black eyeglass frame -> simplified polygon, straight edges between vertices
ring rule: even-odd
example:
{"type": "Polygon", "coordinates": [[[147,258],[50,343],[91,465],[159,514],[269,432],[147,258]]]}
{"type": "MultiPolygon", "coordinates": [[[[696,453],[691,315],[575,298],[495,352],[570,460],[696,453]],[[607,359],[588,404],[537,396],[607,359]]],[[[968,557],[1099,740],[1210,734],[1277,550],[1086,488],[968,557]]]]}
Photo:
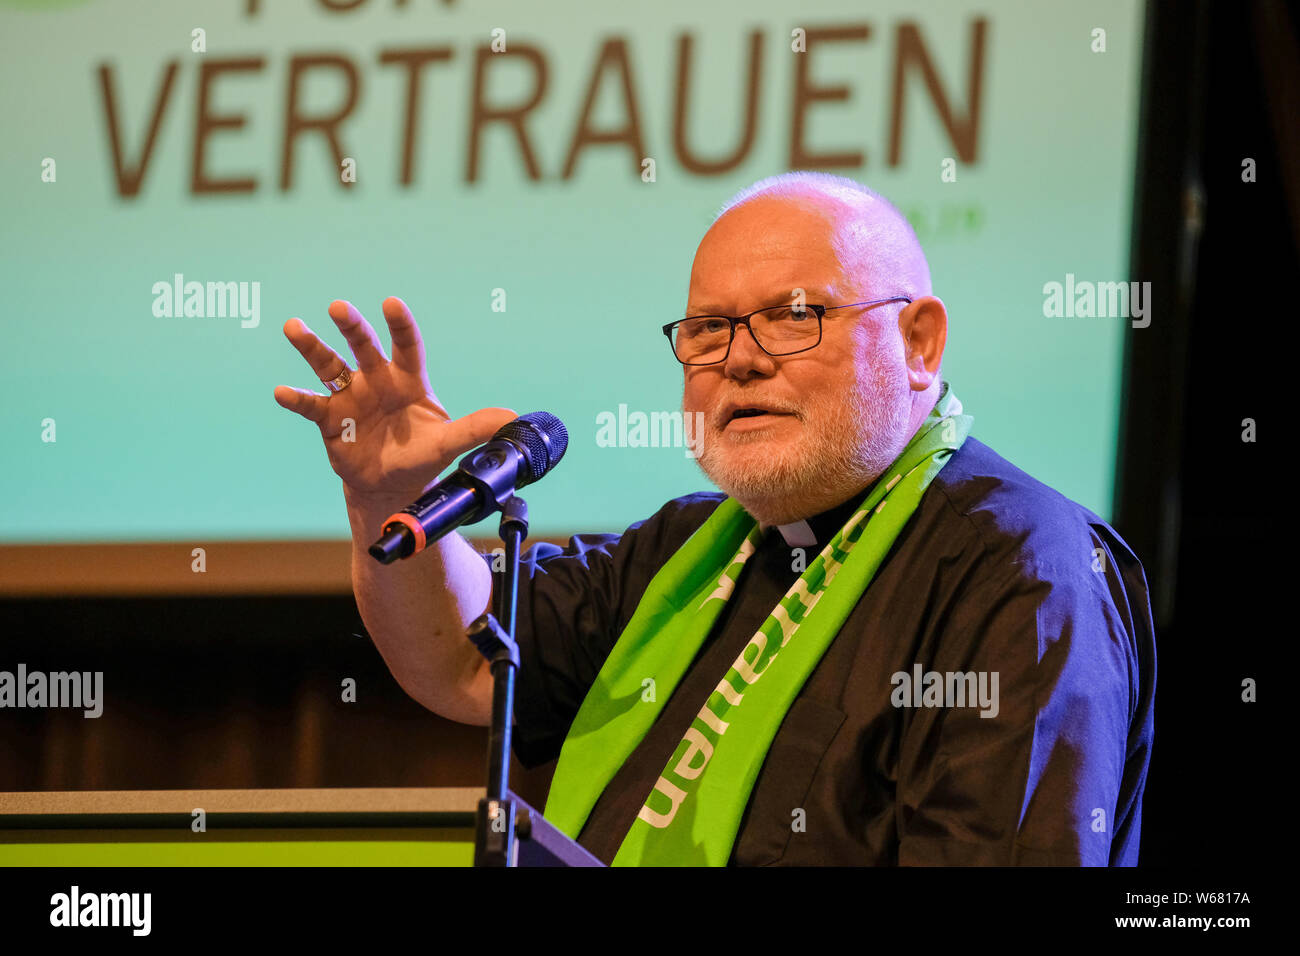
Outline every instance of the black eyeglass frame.
{"type": "Polygon", "coordinates": [[[733,345],[738,324],[744,324],[755,344],[766,354],[775,357],[797,354],[816,348],[822,340],[822,320],[826,312],[855,307],[866,307],[898,301],[910,303],[914,300],[905,296],[891,296],[891,297],[830,307],[808,303],[803,307],[817,315],[818,332],[817,341],[807,347],[788,352],[771,352],[762,345],[749,323],[750,319],[757,314],[787,306],[777,305],[761,308],[743,316],[734,316],[707,314],[688,316],[662,326],[662,330],[668,340],[674,358],[682,365],[699,367],[725,362],[733,345]],[[728,321],[730,327],[728,344],[725,352],[720,358],[707,362],[685,362],[677,355],[672,338],[674,328],[684,322],[703,318],[716,318],[728,321]]]}

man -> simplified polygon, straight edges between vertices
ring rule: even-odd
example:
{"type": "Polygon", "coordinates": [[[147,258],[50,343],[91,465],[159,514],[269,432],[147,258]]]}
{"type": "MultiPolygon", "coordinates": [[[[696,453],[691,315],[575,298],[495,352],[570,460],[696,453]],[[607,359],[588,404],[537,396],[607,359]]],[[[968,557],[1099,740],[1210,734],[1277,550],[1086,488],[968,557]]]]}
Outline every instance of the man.
{"type": "MultiPolygon", "coordinates": [[[[698,463],[722,491],[679,498],[621,535],[578,535],[566,549],[539,544],[525,556],[518,628],[522,665],[517,686],[515,753],[529,767],[559,757],[545,814],[605,861],[617,864],[1135,864],[1143,793],[1153,731],[1154,642],[1144,571],[1107,523],[1019,470],[968,434],[972,421],[940,374],[948,320],[914,233],[894,207],[858,183],[822,174],[794,173],[762,181],[729,202],[705,236],[694,259],[684,319],[664,327],[684,377],[683,410],[704,413],[698,463]]],[[[463,631],[489,604],[493,579],[482,556],[454,533],[408,561],[382,567],[365,552],[386,517],[421,494],[430,478],[514,417],[509,409],[484,409],[453,422],[428,385],[420,334],[405,304],[392,297],[382,305],[394,343],[391,363],[357,309],[338,300],[329,309],[358,361],[355,373],[296,318],[284,330],[333,395],[277,387],[276,401],[318,423],[344,490],[354,537],[353,577],[360,613],[396,679],[416,701],[449,718],[485,726],[490,714],[491,676],[463,631]],[[355,442],[339,440],[345,418],[356,422],[355,442]]]]}

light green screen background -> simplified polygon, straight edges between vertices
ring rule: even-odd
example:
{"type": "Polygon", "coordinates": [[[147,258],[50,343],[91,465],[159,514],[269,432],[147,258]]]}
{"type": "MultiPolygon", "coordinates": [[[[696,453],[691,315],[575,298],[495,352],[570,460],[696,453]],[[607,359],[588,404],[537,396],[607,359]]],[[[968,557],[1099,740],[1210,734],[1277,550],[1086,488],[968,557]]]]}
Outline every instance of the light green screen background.
{"type": "MultiPolygon", "coordinates": [[[[0,1],[0,253],[5,307],[0,369],[0,536],[5,540],[170,540],[347,536],[342,496],[315,427],[273,403],[275,384],[321,388],[280,330],[296,315],[349,355],[324,312],[332,298],[349,298],[382,328],[379,304],[390,293],[405,297],[423,327],[435,391],[454,416],[488,405],[555,412],[570,428],[571,448],[556,472],[528,491],[535,535],[621,529],[678,495],[712,486],[680,448],[598,448],[596,418],[602,411],[679,409],[682,377],[658,328],[682,314],[691,259],[714,211],[736,189],[788,167],[796,29],[869,24],[870,39],[815,47],[812,81],[851,89],[849,99],[812,105],[805,142],[818,152],[864,151],[860,169],[831,169],[877,188],[912,215],[951,320],[944,371],[975,418],[974,436],[1066,495],[1109,518],[1125,319],[1044,319],[1042,285],[1071,274],[1096,281],[1126,280],[1141,38],[1137,3],[780,2],[509,3],[370,0],[351,13],[331,13],[315,0],[202,4],[96,0],[50,3],[0,1]],[[527,123],[543,178],[528,180],[516,141],[502,126],[484,133],[478,182],[465,182],[474,52],[496,29],[545,53],[550,87],[527,123]],[[345,191],[321,136],[300,138],[289,192],[278,186],[289,58],[312,53],[344,54],[360,71],[360,103],[341,129],[345,154],[357,159],[358,185],[345,191]],[[942,183],[940,161],[957,154],[919,72],[908,73],[901,164],[886,164],[897,26],[916,23],[957,115],[966,114],[971,21],[988,19],[977,161],[942,183]],[[658,180],[647,184],[625,146],[595,146],[581,153],[572,179],[560,176],[603,39],[625,37],[642,131],[658,180]],[[750,30],[765,37],[757,135],[745,162],[722,176],[692,175],[673,155],[676,37],[688,31],[696,41],[689,138],[696,153],[718,157],[739,142],[750,30]],[[244,128],[212,132],[205,165],[212,176],[256,178],[253,194],[191,196],[189,184],[201,58],[264,56],[260,72],[223,74],[212,84],[213,112],[245,115],[244,128]],[[197,281],[260,281],[260,325],[244,329],[237,318],[155,318],[152,285],[178,273],[197,281]],[[180,64],[140,194],[118,196],[97,69],[111,67],[126,160],[137,163],[166,62],[180,64]],[[406,73],[378,63],[381,49],[447,45],[452,58],[425,71],[413,184],[398,184],[406,73]],[[193,28],[206,30],[207,53],[190,52],[193,28]],[[41,182],[44,158],[57,161],[57,181],[41,182]],[[45,418],[56,420],[57,442],[40,440],[45,418]],[[1106,30],[1106,52],[1091,51],[1096,27],[1106,30]],[[505,313],[490,308],[495,288],[507,293],[505,313]]],[[[508,103],[525,95],[532,77],[508,62],[492,70],[487,98],[508,103]]],[[[620,83],[605,72],[592,123],[615,127],[625,114],[620,83]]],[[[306,85],[306,109],[328,110],[342,95],[334,76],[320,75],[306,85]]]]}

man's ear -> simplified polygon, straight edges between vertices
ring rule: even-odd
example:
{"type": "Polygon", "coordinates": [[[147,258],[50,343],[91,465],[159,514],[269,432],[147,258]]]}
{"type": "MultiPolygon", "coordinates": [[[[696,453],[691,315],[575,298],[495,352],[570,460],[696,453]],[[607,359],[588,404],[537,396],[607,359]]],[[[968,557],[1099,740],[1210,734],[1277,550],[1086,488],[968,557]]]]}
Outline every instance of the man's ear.
{"type": "Polygon", "coordinates": [[[946,342],[947,319],[946,308],[940,299],[934,296],[924,296],[906,305],[899,313],[899,327],[903,340],[910,387],[915,391],[926,391],[937,379],[946,342]]]}

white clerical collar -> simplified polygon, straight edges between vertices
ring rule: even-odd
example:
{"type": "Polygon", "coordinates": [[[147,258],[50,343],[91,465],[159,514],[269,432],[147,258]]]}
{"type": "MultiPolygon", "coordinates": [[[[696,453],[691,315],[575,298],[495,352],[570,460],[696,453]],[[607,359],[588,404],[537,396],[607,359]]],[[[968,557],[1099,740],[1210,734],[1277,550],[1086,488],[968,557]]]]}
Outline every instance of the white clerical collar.
{"type": "Polygon", "coordinates": [[[806,520],[801,520],[788,524],[776,527],[789,547],[809,547],[816,546],[818,542],[812,528],[806,520]]]}

